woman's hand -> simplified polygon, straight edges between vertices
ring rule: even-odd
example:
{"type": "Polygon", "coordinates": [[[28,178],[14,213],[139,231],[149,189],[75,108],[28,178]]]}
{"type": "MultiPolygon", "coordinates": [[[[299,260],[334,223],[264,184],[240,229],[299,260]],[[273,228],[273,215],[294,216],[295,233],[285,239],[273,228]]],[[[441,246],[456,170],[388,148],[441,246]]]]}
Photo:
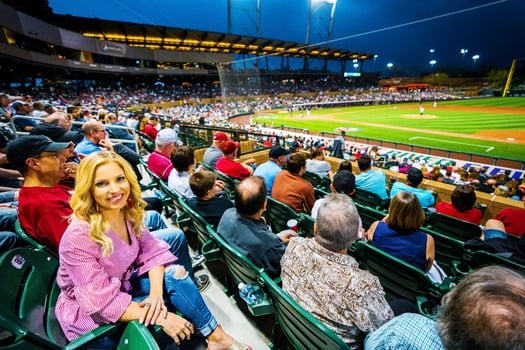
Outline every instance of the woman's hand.
{"type": "Polygon", "coordinates": [[[150,295],[150,296],[139,303],[139,305],[142,309],[141,315],[138,321],[146,326],[156,324],[159,317],[166,318],[168,314],[168,310],[164,303],[162,296],[154,296],[150,295]]]}
{"type": "Polygon", "coordinates": [[[188,340],[194,332],[194,328],[192,324],[187,320],[173,313],[169,312],[166,317],[162,317],[158,319],[157,324],[161,326],[166,334],[170,336],[174,341],[179,346],[182,340],[188,340]]]}

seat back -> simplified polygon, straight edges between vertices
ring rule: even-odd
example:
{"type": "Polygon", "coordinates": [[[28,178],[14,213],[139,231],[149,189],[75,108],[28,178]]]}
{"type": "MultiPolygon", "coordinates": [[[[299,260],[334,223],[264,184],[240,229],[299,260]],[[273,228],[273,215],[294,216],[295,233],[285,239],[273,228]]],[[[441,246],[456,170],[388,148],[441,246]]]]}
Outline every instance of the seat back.
{"type": "Polygon", "coordinates": [[[54,307],[58,293],[51,293],[53,288],[58,267],[58,259],[45,250],[37,250],[29,248],[17,248],[4,253],[0,258],[0,279],[9,283],[0,289],[0,313],[1,317],[0,326],[17,336],[11,344],[5,348],[18,349],[59,348],[67,343],[58,323],[48,324],[47,320],[50,316],[54,316],[54,307]]]}
{"type": "Polygon", "coordinates": [[[143,170],[149,177],[151,181],[146,187],[145,189],[160,189],[161,184],[165,182],[161,178],[155,174],[148,168],[147,163],[144,159],[145,158],[140,158],[140,162],[139,163],[141,166],[143,170]]]}
{"type": "Polygon", "coordinates": [[[154,140],[146,134],[140,131],[136,131],[139,136],[139,138],[143,147],[150,153],[152,153],[155,149],[155,140],[154,140]]]}
{"type": "Polygon", "coordinates": [[[354,202],[359,215],[362,221],[363,228],[368,229],[373,222],[382,220],[385,217],[386,213],[380,210],[361,204],[357,202],[354,202]]]}
{"type": "Polygon", "coordinates": [[[187,206],[184,199],[177,193],[173,189],[169,187],[167,183],[161,181],[160,186],[161,191],[171,200],[170,206],[171,205],[174,207],[176,212],[176,222],[178,227],[183,230],[189,229],[193,229],[193,225],[186,210],[187,206]]]}
{"type": "Polygon", "coordinates": [[[31,246],[36,249],[39,250],[49,250],[49,252],[55,256],[58,256],[56,252],[53,252],[44,245],[40,243],[36,240],[27,234],[24,229],[23,229],[19,220],[17,219],[15,222],[15,231],[16,235],[26,242],[31,246]]]}
{"type": "Polygon", "coordinates": [[[311,183],[314,188],[315,188],[320,186],[322,182],[322,178],[317,174],[312,172],[306,171],[302,176],[304,179],[311,183]]]}
{"type": "MultiPolygon", "coordinates": [[[[213,230],[210,230],[213,240],[218,244],[223,255],[229,273],[229,277],[231,278],[236,290],[239,283],[252,284],[257,284],[259,279],[260,274],[264,269],[255,265],[251,260],[231,245],[217,233],[213,230]]],[[[248,305],[250,312],[255,316],[265,315],[273,313],[273,308],[270,302],[265,302],[254,306],[248,305]]]]}
{"type": "Polygon", "coordinates": [[[260,272],[260,278],[263,286],[271,296],[278,325],[281,329],[293,348],[299,350],[351,349],[336,334],[309,312],[304,309],[287,294],[264,272],[260,272]]]}
{"type": "Polygon", "coordinates": [[[464,250],[464,242],[428,228],[422,228],[422,230],[433,237],[435,245],[435,259],[443,269],[449,276],[456,271],[463,258],[464,250]]]}
{"type": "Polygon", "coordinates": [[[234,199],[235,195],[235,187],[240,181],[229,176],[216,170],[215,172],[219,180],[223,181],[225,185],[224,190],[229,199],[234,199]]]}
{"type": "Polygon", "coordinates": [[[476,269],[484,266],[491,265],[498,265],[506,267],[518,271],[525,271],[525,265],[519,263],[510,259],[497,254],[485,251],[480,250],[478,251],[474,251],[469,254],[468,264],[472,269],[476,269]]]}
{"type": "Polygon", "coordinates": [[[356,202],[362,204],[362,205],[381,210],[388,211],[389,199],[381,199],[380,196],[373,192],[368,191],[360,188],[358,188],[352,198],[356,202]]]}
{"type": "Polygon", "coordinates": [[[116,350],[160,350],[160,348],[152,334],[144,325],[138,322],[138,320],[135,320],[128,322],[116,350]]]}
{"type": "Polygon", "coordinates": [[[287,205],[271,197],[268,197],[267,202],[267,206],[266,211],[268,218],[270,222],[269,223],[274,233],[278,233],[284,230],[288,229],[287,223],[289,219],[294,219],[300,222],[301,218],[297,212],[287,205]]]}
{"type": "Polygon", "coordinates": [[[314,229],[315,219],[309,215],[300,212],[299,230],[302,236],[307,237],[314,237],[314,229]]]}
{"type": "Polygon", "coordinates": [[[470,239],[475,238],[480,238],[482,230],[479,226],[473,223],[466,221],[450,216],[442,214],[437,212],[432,212],[428,218],[429,225],[433,230],[441,233],[445,235],[459,240],[464,242],[470,239]]]}
{"type": "Polygon", "coordinates": [[[354,254],[359,263],[372,273],[378,277],[384,289],[388,299],[402,298],[418,303],[421,296],[427,299],[431,302],[423,306],[420,310],[423,314],[431,315],[435,312],[434,307],[439,304],[443,295],[450,289],[448,280],[441,285],[432,282],[423,271],[363,241],[356,241],[354,244],[355,250],[354,254]]]}

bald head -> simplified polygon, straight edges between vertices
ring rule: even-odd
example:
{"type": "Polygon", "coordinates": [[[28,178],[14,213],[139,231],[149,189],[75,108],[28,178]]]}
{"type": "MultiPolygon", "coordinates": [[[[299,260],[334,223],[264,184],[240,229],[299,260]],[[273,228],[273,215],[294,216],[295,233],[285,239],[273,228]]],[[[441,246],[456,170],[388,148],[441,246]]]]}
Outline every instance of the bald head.
{"type": "Polygon", "coordinates": [[[249,216],[255,214],[265,207],[267,192],[265,183],[263,178],[258,176],[249,176],[238,184],[235,189],[235,206],[240,216],[249,216]]]}
{"type": "Polygon", "coordinates": [[[66,113],[62,112],[55,112],[45,117],[45,122],[52,124],[58,125],[69,131],[71,128],[71,123],[66,113]]]}

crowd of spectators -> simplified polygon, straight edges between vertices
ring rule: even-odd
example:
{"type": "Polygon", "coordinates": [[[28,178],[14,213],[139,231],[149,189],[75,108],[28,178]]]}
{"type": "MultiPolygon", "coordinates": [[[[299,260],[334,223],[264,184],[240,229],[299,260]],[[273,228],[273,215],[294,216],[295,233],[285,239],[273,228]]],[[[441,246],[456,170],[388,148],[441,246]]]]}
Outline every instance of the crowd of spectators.
{"type": "MultiPolygon", "coordinates": [[[[318,315],[349,344],[361,344],[365,334],[377,330],[390,319],[402,313],[395,303],[387,303],[381,286],[376,278],[357,269],[357,263],[347,255],[348,246],[363,235],[374,245],[428,273],[436,267],[439,278],[444,278],[434,260],[435,250],[432,237],[419,230],[425,219],[425,210],[434,210],[435,199],[431,192],[418,187],[425,177],[458,185],[449,205],[444,204],[436,209],[458,215],[472,209],[471,186],[479,185],[495,192],[505,187],[524,192],[525,186],[511,185],[510,173],[498,175],[505,184],[491,183],[492,179],[481,169],[465,169],[452,165],[448,168],[428,166],[418,159],[403,160],[389,159],[390,168],[406,169],[407,182],[396,181],[391,187],[383,171],[371,168],[385,162],[378,147],[346,144],[343,131],[340,136],[341,167],[333,176],[325,164],[324,155],[333,153],[335,140],[316,137],[291,136],[283,138],[283,144],[269,148],[269,162],[256,166],[254,158],[240,162],[237,152],[240,145],[222,132],[215,133],[213,143],[203,158],[208,167],[241,182],[235,187],[233,202],[224,197],[223,186],[216,174],[196,167],[194,149],[180,142],[176,130],[163,126],[160,120],[235,127],[226,119],[230,114],[288,106],[307,109],[314,106],[304,104],[361,101],[380,101],[386,103],[422,98],[422,94],[367,92],[329,95],[319,94],[313,97],[284,97],[272,96],[219,103],[198,103],[186,100],[173,107],[157,107],[135,113],[128,108],[147,101],[156,104],[171,100],[172,96],[163,96],[163,90],[110,90],[101,89],[77,94],[53,92],[34,96],[20,96],[3,110],[5,121],[23,108],[25,115],[44,119],[27,119],[35,125],[20,125],[20,129],[34,135],[20,137],[8,144],[7,159],[18,169],[17,177],[26,176],[26,181],[19,193],[12,177],[4,176],[6,185],[13,185],[11,201],[20,196],[22,226],[34,238],[56,250],[69,224],[67,218],[76,207],[70,204],[71,194],[75,198],[74,182],[66,180],[75,177],[78,164],[84,158],[105,151],[120,162],[127,162],[140,181],[139,166],[141,155],[128,147],[108,140],[108,132],[118,139],[127,139],[126,127],[135,128],[155,140],[155,151],[149,155],[147,166],[204,217],[209,218],[218,233],[258,265],[264,267],[273,277],[282,276],[284,288],[306,308],[318,315]],[[286,204],[302,215],[316,215],[315,239],[298,239],[294,230],[272,233],[264,219],[268,195],[286,204]],[[362,221],[350,198],[361,190],[375,193],[383,200],[391,199],[388,216],[376,222],[363,234],[362,221]],[[314,186],[303,177],[307,169],[329,179],[332,193],[316,203],[314,186]],[[329,297],[310,297],[299,286],[311,286],[320,292],[319,279],[333,281],[333,288],[324,289],[329,297]],[[56,232],[48,237],[46,232],[34,232],[35,227],[54,227],[56,232]],[[349,294],[363,301],[364,305],[351,301],[348,305],[340,299],[349,294]],[[349,278],[341,278],[351,271],[353,288],[345,285],[349,278]],[[79,131],[73,128],[71,121],[84,122],[79,131]],[[40,199],[50,202],[46,204],[31,205],[31,200],[40,199]],[[50,215],[45,213],[59,208],[64,215],[50,215]],[[352,164],[355,160],[360,173],[352,175],[352,164]],[[307,250],[314,252],[315,260],[301,253],[307,250]],[[332,266],[317,267],[324,261],[335,262],[332,266]],[[311,149],[310,160],[306,155],[301,149],[311,149]],[[30,191],[38,191],[40,195],[26,196],[30,191]],[[112,153],[122,154],[122,160],[112,153]],[[46,224],[34,224],[35,219],[46,224]],[[312,271],[312,276],[300,271],[312,271]],[[62,143],[53,143],[50,138],[62,143]]],[[[158,236],[168,243],[173,254],[184,256],[184,267],[197,287],[208,284],[193,275],[191,260],[182,230],[174,229],[167,236],[158,236]]],[[[506,238],[506,227],[516,226],[516,214],[508,213],[493,221],[480,239],[480,244],[506,238]]],[[[119,209],[133,210],[133,204],[125,204],[118,195],[109,201],[119,202],[119,209]]],[[[99,203],[92,202],[91,212],[100,212],[99,203]]],[[[0,238],[12,236],[7,232],[0,232],[0,238]]],[[[105,186],[95,183],[96,191],[105,186]]]]}

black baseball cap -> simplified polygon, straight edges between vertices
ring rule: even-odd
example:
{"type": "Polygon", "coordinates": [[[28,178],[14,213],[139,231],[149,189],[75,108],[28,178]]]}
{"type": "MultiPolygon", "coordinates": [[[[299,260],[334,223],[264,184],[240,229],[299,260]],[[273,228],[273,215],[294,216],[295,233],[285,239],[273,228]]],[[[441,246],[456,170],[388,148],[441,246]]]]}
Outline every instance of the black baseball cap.
{"type": "Polygon", "coordinates": [[[43,135],[23,135],[25,136],[20,136],[8,143],[6,150],[6,154],[10,165],[17,167],[25,164],[26,159],[33,157],[45,151],[50,152],[56,152],[65,149],[70,146],[71,142],[55,142],[48,137],[43,135]]]}
{"type": "Polygon", "coordinates": [[[355,190],[355,175],[351,172],[347,170],[341,170],[336,173],[333,177],[333,182],[332,184],[337,193],[350,194],[355,190]]]}
{"type": "Polygon", "coordinates": [[[277,158],[283,155],[287,155],[291,153],[290,152],[289,150],[286,150],[282,147],[278,145],[273,145],[275,146],[272,146],[269,152],[269,157],[272,158],[277,158]]]}

